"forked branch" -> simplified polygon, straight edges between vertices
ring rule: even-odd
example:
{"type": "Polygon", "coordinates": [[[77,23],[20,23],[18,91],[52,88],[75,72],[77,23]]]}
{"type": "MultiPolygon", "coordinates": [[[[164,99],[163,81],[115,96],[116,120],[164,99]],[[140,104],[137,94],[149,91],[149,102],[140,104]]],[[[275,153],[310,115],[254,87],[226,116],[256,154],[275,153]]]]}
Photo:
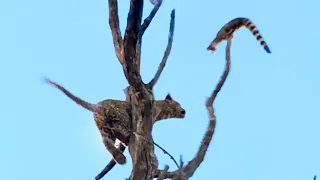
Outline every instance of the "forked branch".
{"type": "MultiPolygon", "coordinates": [[[[209,124],[198,151],[196,155],[192,160],[187,163],[187,165],[182,168],[183,172],[182,179],[186,177],[191,177],[202,162],[203,161],[213,136],[216,125],[216,117],[214,113],[213,103],[226,80],[230,69],[230,63],[231,59],[230,54],[231,43],[231,39],[228,39],[226,49],[226,65],[223,73],[211,96],[207,99],[206,105],[209,115],[209,124]]],[[[165,178],[168,178],[179,179],[180,173],[179,175],[179,170],[177,170],[173,172],[167,172],[165,178]]],[[[163,173],[163,170],[158,170],[155,177],[158,177],[159,174],[163,173]]]]}
{"type": "Polygon", "coordinates": [[[141,32],[140,36],[142,36],[144,33],[146,29],[147,29],[151,22],[154,17],[159,9],[161,7],[162,3],[163,0],[158,0],[154,2],[155,4],[154,8],[153,9],[150,13],[149,15],[144,21],[141,27],[141,31],[140,34],[141,32]]]}
{"type": "Polygon", "coordinates": [[[172,46],[174,33],[175,19],[175,9],[173,9],[171,13],[171,17],[169,30],[168,41],[166,49],[164,53],[164,55],[156,73],[154,77],[148,84],[152,89],[154,86],[157,82],[166,64],[168,58],[170,54],[172,46]]]}

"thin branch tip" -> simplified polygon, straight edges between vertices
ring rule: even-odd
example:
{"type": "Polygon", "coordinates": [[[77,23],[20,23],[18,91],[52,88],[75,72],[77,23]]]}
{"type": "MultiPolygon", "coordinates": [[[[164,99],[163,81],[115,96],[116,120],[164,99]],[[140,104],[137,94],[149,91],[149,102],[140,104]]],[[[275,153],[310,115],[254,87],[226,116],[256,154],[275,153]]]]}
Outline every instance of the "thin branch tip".
{"type": "Polygon", "coordinates": [[[141,35],[140,35],[141,37],[149,26],[156,14],[161,6],[163,1],[161,0],[156,0],[151,3],[155,5],[154,7],[147,18],[146,18],[141,26],[141,35]]]}
{"type": "Polygon", "coordinates": [[[171,18],[175,18],[175,10],[174,8],[171,12],[171,18]]]}
{"type": "Polygon", "coordinates": [[[154,77],[148,84],[152,89],[156,83],[157,83],[166,64],[168,58],[171,52],[173,41],[174,32],[175,28],[175,10],[173,9],[171,13],[170,25],[169,30],[168,41],[166,49],[163,56],[162,60],[159,65],[158,69],[154,77]]]}
{"type": "Polygon", "coordinates": [[[41,84],[45,84],[49,83],[50,80],[51,79],[46,76],[42,76],[40,79],[41,84]]]}

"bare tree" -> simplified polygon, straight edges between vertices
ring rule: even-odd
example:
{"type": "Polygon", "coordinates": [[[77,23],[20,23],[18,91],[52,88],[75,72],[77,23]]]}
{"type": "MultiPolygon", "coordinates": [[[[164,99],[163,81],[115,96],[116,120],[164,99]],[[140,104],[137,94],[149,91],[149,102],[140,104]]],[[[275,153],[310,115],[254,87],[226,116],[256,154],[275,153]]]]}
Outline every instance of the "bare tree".
{"type": "Polygon", "coordinates": [[[142,22],[143,0],[130,0],[130,8],[127,19],[127,26],[125,30],[124,38],[122,38],[119,26],[118,7],[117,0],[109,0],[109,23],[112,33],[115,52],[118,59],[123,68],[124,73],[129,85],[126,92],[126,100],[131,102],[132,110],[132,134],[128,145],[132,161],[133,168],[129,179],[134,180],[149,180],[158,177],[158,179],[170,178],[175,179],[187,179],[192,176],[203,160],[213,135],[215,127],[216,121],[212,104],[226,79],[229,71],[230,63],[230,53],[231,39],[228,40],[226,53],[227,55],[227,63],[226,68],[222,77],[216,88],[207,102],[207,108],[209,113],[210,119],[208,127],[199,149],[194,159],[188,162],[184,167],[181,162],[181,167],[177,170],[172,172],[168,172],[169,166],[164,170],[158,170],[158,162],[154,153],[153,141],[152,134],[152,109],[154,102],[154,98],[152,90],[159,78],[163,70],[170,52],[172,44],[174,30],[175,10],[172,11],[171,16],[170,29],[168,43],[164,56],[154,77],[150,82],[146,84],[142,80],[140,72],[140,54],[143,34],[150,24],[153,18],[162,4],[162,0],[154,1],[150,1],[155,5],[149,16],[142,22]]]}

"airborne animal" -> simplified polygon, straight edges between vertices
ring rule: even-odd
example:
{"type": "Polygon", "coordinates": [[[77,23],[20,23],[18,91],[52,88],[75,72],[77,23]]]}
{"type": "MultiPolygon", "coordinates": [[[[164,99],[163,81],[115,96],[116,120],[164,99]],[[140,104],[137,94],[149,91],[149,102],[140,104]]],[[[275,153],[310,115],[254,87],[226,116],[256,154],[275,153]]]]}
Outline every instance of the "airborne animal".
{"type": "Polygon", "coordinates": [[[260,45],[264,48],[267,53],[271,53],[270,49],[267,44],[264,40],[262,36],[256,26],[250,19],[242,17],[238,17],[233,19],[227,23],[220,29],[215,38],[210,44],[207,48],[207,50],[211,50],[213,52],[216,50],[216,46],[221,42],[224,40],[226,40],[233,37],[233,33],[238,30],[243,26],[247,27],[252,33],[260,43],[260,45]]]}

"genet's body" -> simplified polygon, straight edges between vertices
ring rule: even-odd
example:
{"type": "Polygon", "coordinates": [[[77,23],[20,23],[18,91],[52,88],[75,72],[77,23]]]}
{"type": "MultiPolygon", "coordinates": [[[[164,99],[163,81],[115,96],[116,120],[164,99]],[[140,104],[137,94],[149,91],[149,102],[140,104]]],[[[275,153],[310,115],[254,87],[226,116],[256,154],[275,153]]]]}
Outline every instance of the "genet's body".
{"type": "Polygon", "coordinates": [[[243,26],[247,27],[252,33],[260,43],[260,45],[264,48],[267,53],[271,53],[270,49],[264,40],[262,36],[256,26],[250,19],[242,17],[238,17],[234,19],[233,19],[226,24],[220,29],[215,38],[210,44],[207,48],[207,50],[211,50],[213,53],[216,49],[216,47],[221,41],[226,40],[233,37],[233,33],[238,30],[243,26]]]}

